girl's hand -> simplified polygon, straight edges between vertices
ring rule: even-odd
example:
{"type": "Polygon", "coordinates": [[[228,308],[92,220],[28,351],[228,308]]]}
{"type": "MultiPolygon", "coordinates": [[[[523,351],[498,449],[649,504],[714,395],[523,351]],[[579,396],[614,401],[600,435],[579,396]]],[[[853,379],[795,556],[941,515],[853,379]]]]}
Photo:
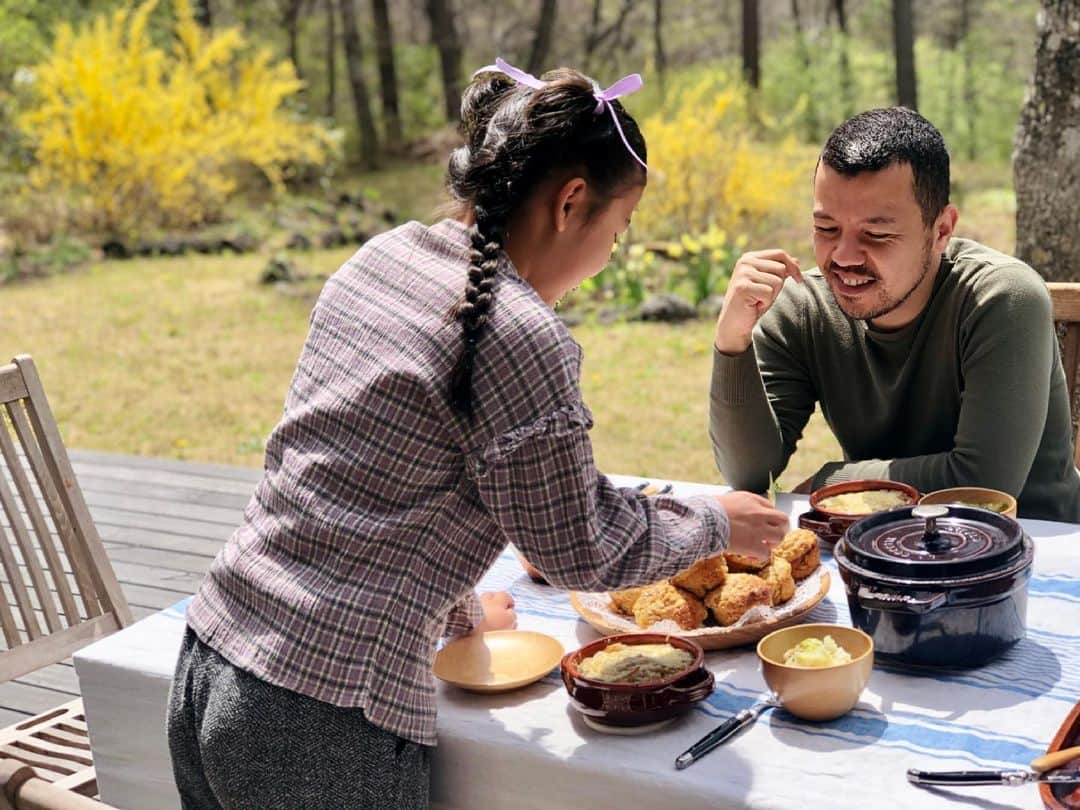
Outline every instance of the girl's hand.
{"type": "Polygon", "coordinates": [[[730,528],[730,536],[727,551],[736,554],[764,559],[769,557],[772,547],[779,543],[789,528],[789,520],[786,514],[777,510],[766,498],[746,491],[736,491],[716,496],[727,512],[730,528]]]}
{"type": "Polygon", "coordinates": [[[505,591],[489,592],[480,595],[481,603],[484,613],[484,620],[474,629],[474,633],[515,628],[517,623],[513,597],[505,591]]]}

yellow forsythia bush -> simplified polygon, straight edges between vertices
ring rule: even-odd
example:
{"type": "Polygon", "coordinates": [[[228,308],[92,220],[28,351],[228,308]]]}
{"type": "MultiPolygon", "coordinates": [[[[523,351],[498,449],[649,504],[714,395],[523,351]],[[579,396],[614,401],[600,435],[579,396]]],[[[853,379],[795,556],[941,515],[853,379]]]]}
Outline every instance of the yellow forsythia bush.
{"type": "Polygon", "coordinates": [[[279,191],[290,166],[323,164],[334,150],[331,133],[288,112],[283,103],[302,87],[289,61],[275,62],[268,49],[251,49],[237,28],[208,32],[195,23],[189,0],[175,0],[174,37],[169,51],[155,45],[148,31],[148,20],[157,3],[150,0],[134,10],[124,9],[97,18],[79,31],[62,25],[48,60],[35,68],[34,103],[19,119],[19,126],[33,141],[36,160],[30,178],[33,188],[65,194],[83,226],[109,232],[134,232],[148,226],[186,228],[217,217],[242,174],[254,167],[279,191]]]}
{"type": "Polygon", "coordinates": [[[756,235],[768,220],[781,216],[805,216],[805,192],[798,184],[808,189],[815,153],[791,136],[784,136],[785,122],[761,121],[751,125],[746,90],[717,70],[672,94],[662,109],[642,122],[648,146],[650,172],[649,187],[634,218],[636,234],[654,239],[678,239],[681,235],[703,233],[712,228],[736,234],[756,235]]]}

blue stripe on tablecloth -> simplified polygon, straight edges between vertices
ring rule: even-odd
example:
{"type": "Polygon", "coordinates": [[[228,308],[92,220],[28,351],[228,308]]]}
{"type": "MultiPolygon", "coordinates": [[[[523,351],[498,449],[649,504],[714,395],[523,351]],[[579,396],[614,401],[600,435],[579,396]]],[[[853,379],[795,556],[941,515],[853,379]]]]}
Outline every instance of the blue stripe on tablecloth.
{"type": "MultiPolygon", "coordinates": [[[[906,713],[891,712],[888,719],[876,711],[857,707],[844,717],[825,723],[805,723],[782,711],[772,711],[767,721],[781,728],[797,731],[810,737],[842,741],[851,745],[872,744],[963,760],[979,767],[995,768],[1023,765],[1045,752],[1045,741],[981,729],[952,720],[936,720],[906,713]]],[[[758,697],[757,691],[719,684],[713,695],[697,709],[720,720],[752,704],[758,697]]]]}

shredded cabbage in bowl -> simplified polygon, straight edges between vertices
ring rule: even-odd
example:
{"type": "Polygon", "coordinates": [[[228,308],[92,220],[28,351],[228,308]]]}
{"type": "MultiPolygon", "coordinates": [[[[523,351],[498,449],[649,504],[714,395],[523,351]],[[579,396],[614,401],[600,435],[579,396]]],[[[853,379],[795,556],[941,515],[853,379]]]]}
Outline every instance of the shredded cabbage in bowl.
{"type": "Polygon", "coordinates": [[[812,638],[806,638],[785,652],[783,664],[791,666],[814,667],[826,667],[850,662],[852,658],[850,654],[833,639],[831,635],[826,635],[824,639],[812,638]]]}

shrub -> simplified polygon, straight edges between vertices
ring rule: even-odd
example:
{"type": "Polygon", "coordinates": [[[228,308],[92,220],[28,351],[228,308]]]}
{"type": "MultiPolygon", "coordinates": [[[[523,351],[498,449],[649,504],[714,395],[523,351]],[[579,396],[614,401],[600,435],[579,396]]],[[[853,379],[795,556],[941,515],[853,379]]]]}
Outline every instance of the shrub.
{"type": "Polygon", "coordinates": [[[299,164],[323,164],[332,153],[333,141],[327,130],[291,115],[284,105],[301,87],[290,62],[274,62],[268,49],[251,49],[237,28],[206,32],[194,21],[189,0],[175,0],[174,42],[170,51],[156,45],[148,32],[148,20],[157,0],[148,0],[133,11],[127,9],[100,16],[77,30],[61,25],[49,57],[34,69],[34,102],[18,123],[32,142],[36,162],[30,174],[31,187],[63,193],[70,199],[78,226],[127,236],[146,225],[180,229],[216,219],[245,172],[256,169],[274,189],[281,190],[290,171],[299,164]]]}
{"type": "Polygon", "coordinates": [[[761,233],[774,218],[793,215],[802,207],[796,191],[798,183],[808,186],[815,150],[801,145],[787,132],[788,121],[770,121],[766,116],[750,114],[745,89],[718,69],[703,74],[688,86],[673,90],[661,111],[645,119],[643,126],[649,146],[650,186],[635,216],[635,233],[648,238],[674,239],[685,233],[706,233],[710,228],[753,235],[761,233]]]}

